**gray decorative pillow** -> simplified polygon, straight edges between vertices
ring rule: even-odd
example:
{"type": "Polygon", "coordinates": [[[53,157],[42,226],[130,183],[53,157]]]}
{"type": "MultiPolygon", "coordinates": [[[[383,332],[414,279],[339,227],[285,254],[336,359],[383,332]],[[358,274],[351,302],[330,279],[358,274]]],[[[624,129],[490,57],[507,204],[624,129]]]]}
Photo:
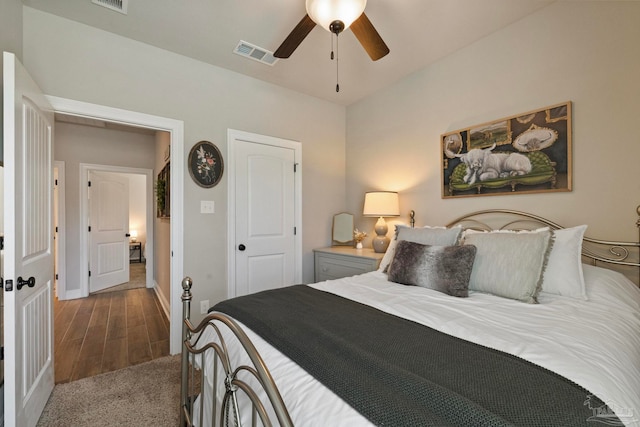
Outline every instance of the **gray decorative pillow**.
{"type": "Polygon", "coordinates": [[[552,245],[552,232],[546,228],[533,231],[523,231],[519,232],[507,231],[481,232],[466,230],[463,236],[463,245],[471,244],[477,248],[477,252],[468,289],[492,294],[529,303],[537,303],[537,296],[541,288],[545,268],[552,245]]]}
{"type": "Polygon", "coordinates": [[[470,245],[462,246],[431,246],[400,239],[397,244],[394,259],[388,269],[388,280],[405,285],[414,285],[436,290],[457,297],[467,297],[469,282],[476,252],[476,248],[470,245]]]}
{"type": "Polygon", "coordinates": [[[378,271],[387,272],[388,268],[394,257],[396,245],[398,241],[403,240],[429,245],[444,246],[456,245],[460,239],[463,229],[459,227],[448,228],[444,227],[433,227],[429,226],[414,228],[403,225],[396,225],[395,231],[395,235],[388,248],[380,264],[378,271]]]}

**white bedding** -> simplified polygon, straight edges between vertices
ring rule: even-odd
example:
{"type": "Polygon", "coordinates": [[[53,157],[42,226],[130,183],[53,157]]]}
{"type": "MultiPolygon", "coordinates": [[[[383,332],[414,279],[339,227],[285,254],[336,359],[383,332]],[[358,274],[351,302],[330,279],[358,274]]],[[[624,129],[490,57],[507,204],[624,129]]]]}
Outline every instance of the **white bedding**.
{"type": "MultiPolygon", "coordinates": [[[[377,272],[309,285],[315,288],[367,304],[390,313],[428,326],[458,337],[521,357],[570,379],[599,397],[613,409],[626,426],[640,426],[640,289],[621,275],[601,268],[584,266],[585,281],[587,285],[588,301],[558,296],[539,296],[540,304],[530,304],[480,293],[473,293],[467,298],[458,298],[420,287],[399,285],[388,281],[385,273],[377,272]]],[[[249,330],[244,328],[265,361],[281,393],[295,425],[306,426],[366,426],[371,424],[343,401],[290,360],[249,330]]],[[[210,404],[205,406],[205,412],[210,414],[210,404]]]]}

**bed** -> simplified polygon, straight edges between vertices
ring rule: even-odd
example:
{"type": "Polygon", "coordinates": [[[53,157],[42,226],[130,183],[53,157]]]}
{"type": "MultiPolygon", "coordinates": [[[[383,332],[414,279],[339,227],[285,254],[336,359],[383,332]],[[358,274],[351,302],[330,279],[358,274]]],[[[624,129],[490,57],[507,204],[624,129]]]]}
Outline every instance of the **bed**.
{"type": "Polygon", "coordinates": [[[640,288],[616,269],[621,269],[637,279],[639,243],[597,240],[584,237],[586,226],[566,228],[537,216],[509,210],[493,210],[464,215],[445,227],[400,227],[378,271],[346,278],[264,292],[222,302],[196,327],[189,320],[191,279],[183,280],[184,338],[181,413],[184,425],[268,425],[329,426],[410,425],[640,425],[640,288]]]}

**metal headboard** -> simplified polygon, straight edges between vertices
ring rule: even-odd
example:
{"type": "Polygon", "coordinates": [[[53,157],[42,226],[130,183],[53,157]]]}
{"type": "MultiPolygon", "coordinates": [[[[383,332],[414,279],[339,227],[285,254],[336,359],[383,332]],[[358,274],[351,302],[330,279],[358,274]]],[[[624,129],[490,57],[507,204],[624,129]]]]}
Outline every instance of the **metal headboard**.
{"type": "MultiPolygon", "coordinates": [[[[491,209],[478,211],[464,215],[450,222],[447,227],[460,225],[465,229],[472,229],[481,231],[504,230],[529,230],[546,226],[554,230],[566,228],[545,218],[529,213],[504,209],[491,209]]],[[[638,277],[634,279],[640,284],[640,242],[628,242],[596,239],[584,236],[583,240],[582,253],[584,259],[594,265],[599,265],[610,268],[614,266],[632,267],[638,269],[638,277]]],[[[640,234],[640,218],[636,222],[640,234]]],[[[640,217],[640,205],[636,210],[640,217]]]]}

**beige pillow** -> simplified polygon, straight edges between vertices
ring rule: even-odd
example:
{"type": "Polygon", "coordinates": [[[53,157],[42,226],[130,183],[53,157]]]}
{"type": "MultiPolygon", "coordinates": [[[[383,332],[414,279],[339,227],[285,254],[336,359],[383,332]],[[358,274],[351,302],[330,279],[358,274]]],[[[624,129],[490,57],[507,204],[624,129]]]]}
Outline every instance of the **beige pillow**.
{"type": "Polygon", "coordinates": [[[463,245],[471,244],[476,246],[477,250],[468,289],[492,294],[529,303],[537,303],[537,296],[541,289],[544,272],[552,245],[552,232],[547,228],[532,231],[523,231],[519,232],[507,231],[480,232],[472,230],[466,230],[463,235],[463,245]]]}

